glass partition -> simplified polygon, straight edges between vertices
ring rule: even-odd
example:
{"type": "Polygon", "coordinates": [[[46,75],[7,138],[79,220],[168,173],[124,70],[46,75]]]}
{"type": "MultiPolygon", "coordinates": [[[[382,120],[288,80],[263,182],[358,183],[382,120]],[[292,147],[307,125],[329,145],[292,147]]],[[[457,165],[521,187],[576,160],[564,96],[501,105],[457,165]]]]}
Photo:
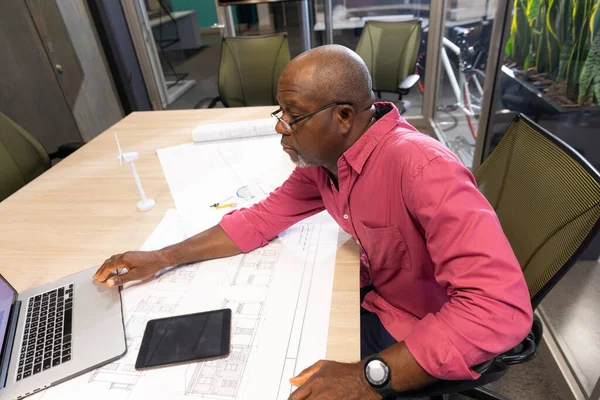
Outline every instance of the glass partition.
{"type": "Polygon", "coordinates": [[[483,92],[490,42],[497,2],[493,0],[483,1],[466,1],[448,1],[446,5],[441,38],[436,99],[434,106],[434,122],[446,144],[458,155],[465,165],[472,167],[473,158],[483,98],[483,92]]]}
{"type": "MultiPolygon", "coordinates": [[[[426,0],[331,0],[333,43],[343,45],[356,51],[367,21],[404,22],[417,20],[421,21],[418,46],[413,64],[410,69],[410,74],[416,74],[420,76],[420,82],[402,95],[403,104],[406,109],[404,117],[418,116],[422,114],[422,108],[424,88],[423,83],[425,76],[425,67],[429,21],[430,1],[426,0]]],[[[314,0],[313,47],[327,43],[326,0],[314,0]]],[[[399,93],[387,90],[377,92],[382,100],[395,102],[399,104],[399,93]]],[[[399,48],[404,44],[408,37],[398,34],[394,34],[399,48]]],[[[395,57],[394,49],[388,49],[389,57],[395,57]]]]}

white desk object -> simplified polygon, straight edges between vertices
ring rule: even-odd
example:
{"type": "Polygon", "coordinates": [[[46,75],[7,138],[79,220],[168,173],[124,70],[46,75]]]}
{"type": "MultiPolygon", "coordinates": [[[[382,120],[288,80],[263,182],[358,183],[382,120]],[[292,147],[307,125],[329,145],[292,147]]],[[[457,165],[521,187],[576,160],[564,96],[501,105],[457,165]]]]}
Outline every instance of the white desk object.
{"type": "Polygon", "coordinates": [[[156,204],[154,200],[147,197],[143,188],[136,169],[133,162],[139,158],[139,154],[136,152],[127,152],[123,153],[116,133],[114,134],[117,145],[119,153],[118,158],[121,166],[124,161],[130,164],[134,179],[137,187],[140,194],[141,200],[137,204],[138,210],[143,211],[147,211],[153,208],[156,204]]]}
{"type": "Polygon", "coordinates": [[[215,141],[263,136],[273,135],[277,133],[275,129],[277,120],[273,118],[266,118],[247,121],[233,122],[213,124],[203,124],[196,127],[192,133],[192,140],[197,143],[215,141]]]}

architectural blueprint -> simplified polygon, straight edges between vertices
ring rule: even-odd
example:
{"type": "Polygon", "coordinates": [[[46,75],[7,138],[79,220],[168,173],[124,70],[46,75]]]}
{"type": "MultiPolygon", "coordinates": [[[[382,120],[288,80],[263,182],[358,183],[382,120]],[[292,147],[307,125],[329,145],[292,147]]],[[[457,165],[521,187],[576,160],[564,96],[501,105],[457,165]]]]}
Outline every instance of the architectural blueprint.
{"type": "Polygon", "coordinates": [[[246,206],[262,199],[287,179],[295,167],[281,147],[279,134],[261,137],[206,143],[189,143],[164,149],[157,150],[158,155],[176,206],[182,217],[182,222],[186,235],[191,236],[219,222],[223,215],[232,210],[228,208],[218,210],[209,206],[215,203],[222,202],[234,202],[240,207],[246,206]],[[247,200],[236,195],[242,187],[247,188],[253,198],[247,200]]]}
{"type": "MultiPolygon", "coordinates": [[[[38,394],[34,398],[46,400],[71,398],[131,400],[144,399],[222,399],[287,399],[292,389],[288,379],[316,361],[325,357],[338,232],[338,226],[328,214],[321,213],[292,226],[266,246],[234,257],[168,268],[160,272],[151,282],[127,285],[122,292],[128,351],[123,358],[38,394]],[[134,367],[146,322],[151,319],[216,309],[227,308],[232,310],[231,346],[229,356],[219,359],[141,371],[136,371],[134,367]]],[[[178,210],[170,210],[141,249],[153,250],[178,242],[217,223],[225,212],[207,206],[217,195],[235,194],[237,187],[247,185],[256,194],[245,205],[259,200],[286,178],[293,168],[289,160],[278,158],[273,152],[282,153],[278,143],[271,137],[243,139],[248,143],[224,145],[215,143],[185,145],[159,151],[162,165],[178,210]]]]}

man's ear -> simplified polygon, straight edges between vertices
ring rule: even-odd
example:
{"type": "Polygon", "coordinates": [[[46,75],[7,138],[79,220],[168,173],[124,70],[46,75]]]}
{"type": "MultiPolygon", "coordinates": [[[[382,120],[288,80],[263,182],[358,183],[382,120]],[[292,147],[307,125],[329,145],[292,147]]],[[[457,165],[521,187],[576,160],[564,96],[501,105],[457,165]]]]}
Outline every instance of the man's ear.
{"type": "Polygon", "coordinates": [[[355,115],[353,107],[349,105],[341,105],[337,107],[336,117],[341,128],[341,134],[346,135],[349,133],[351,128],[354,121],[355,115]]]}

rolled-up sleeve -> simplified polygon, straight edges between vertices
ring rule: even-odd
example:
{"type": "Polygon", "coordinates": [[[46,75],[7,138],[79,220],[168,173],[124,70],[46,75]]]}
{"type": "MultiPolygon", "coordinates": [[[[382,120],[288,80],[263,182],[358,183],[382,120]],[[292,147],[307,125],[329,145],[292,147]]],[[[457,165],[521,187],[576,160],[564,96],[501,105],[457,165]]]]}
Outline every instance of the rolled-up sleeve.
{"type": "Polygon", "coordinates": [[[527,335],[532,323],[532,309],[528,290],[518,262],[505,236],[495,213],[485,198],[478,190],[472,174],[457,160],[446,154],[438,157],[428,163],[413,176],[407,201],[410,212],[422,227],[426,238],[427,246],[435,266],[434,276],[437,282],[445,288],[450,299],[438,312],[427,315],[416,324],[413,331],[405,338],[405,342],[412,355],[426,371],[437,378],[449,380],[466,379],[476,379],[479,375],[470,368],[516,346],[527,335]]]}
{"type": "Polygon", "coordinates": [[[225,215],[219,224],[229,236],[243,252],[248,252],[265,245],[283,231],[298,221],[324,210],[323,202],[317,185],[312,175],[314,166],[307,168],[296,168],[282,186],[273,191],[266,199],[248,208],[233,211],[225,215]]]}

